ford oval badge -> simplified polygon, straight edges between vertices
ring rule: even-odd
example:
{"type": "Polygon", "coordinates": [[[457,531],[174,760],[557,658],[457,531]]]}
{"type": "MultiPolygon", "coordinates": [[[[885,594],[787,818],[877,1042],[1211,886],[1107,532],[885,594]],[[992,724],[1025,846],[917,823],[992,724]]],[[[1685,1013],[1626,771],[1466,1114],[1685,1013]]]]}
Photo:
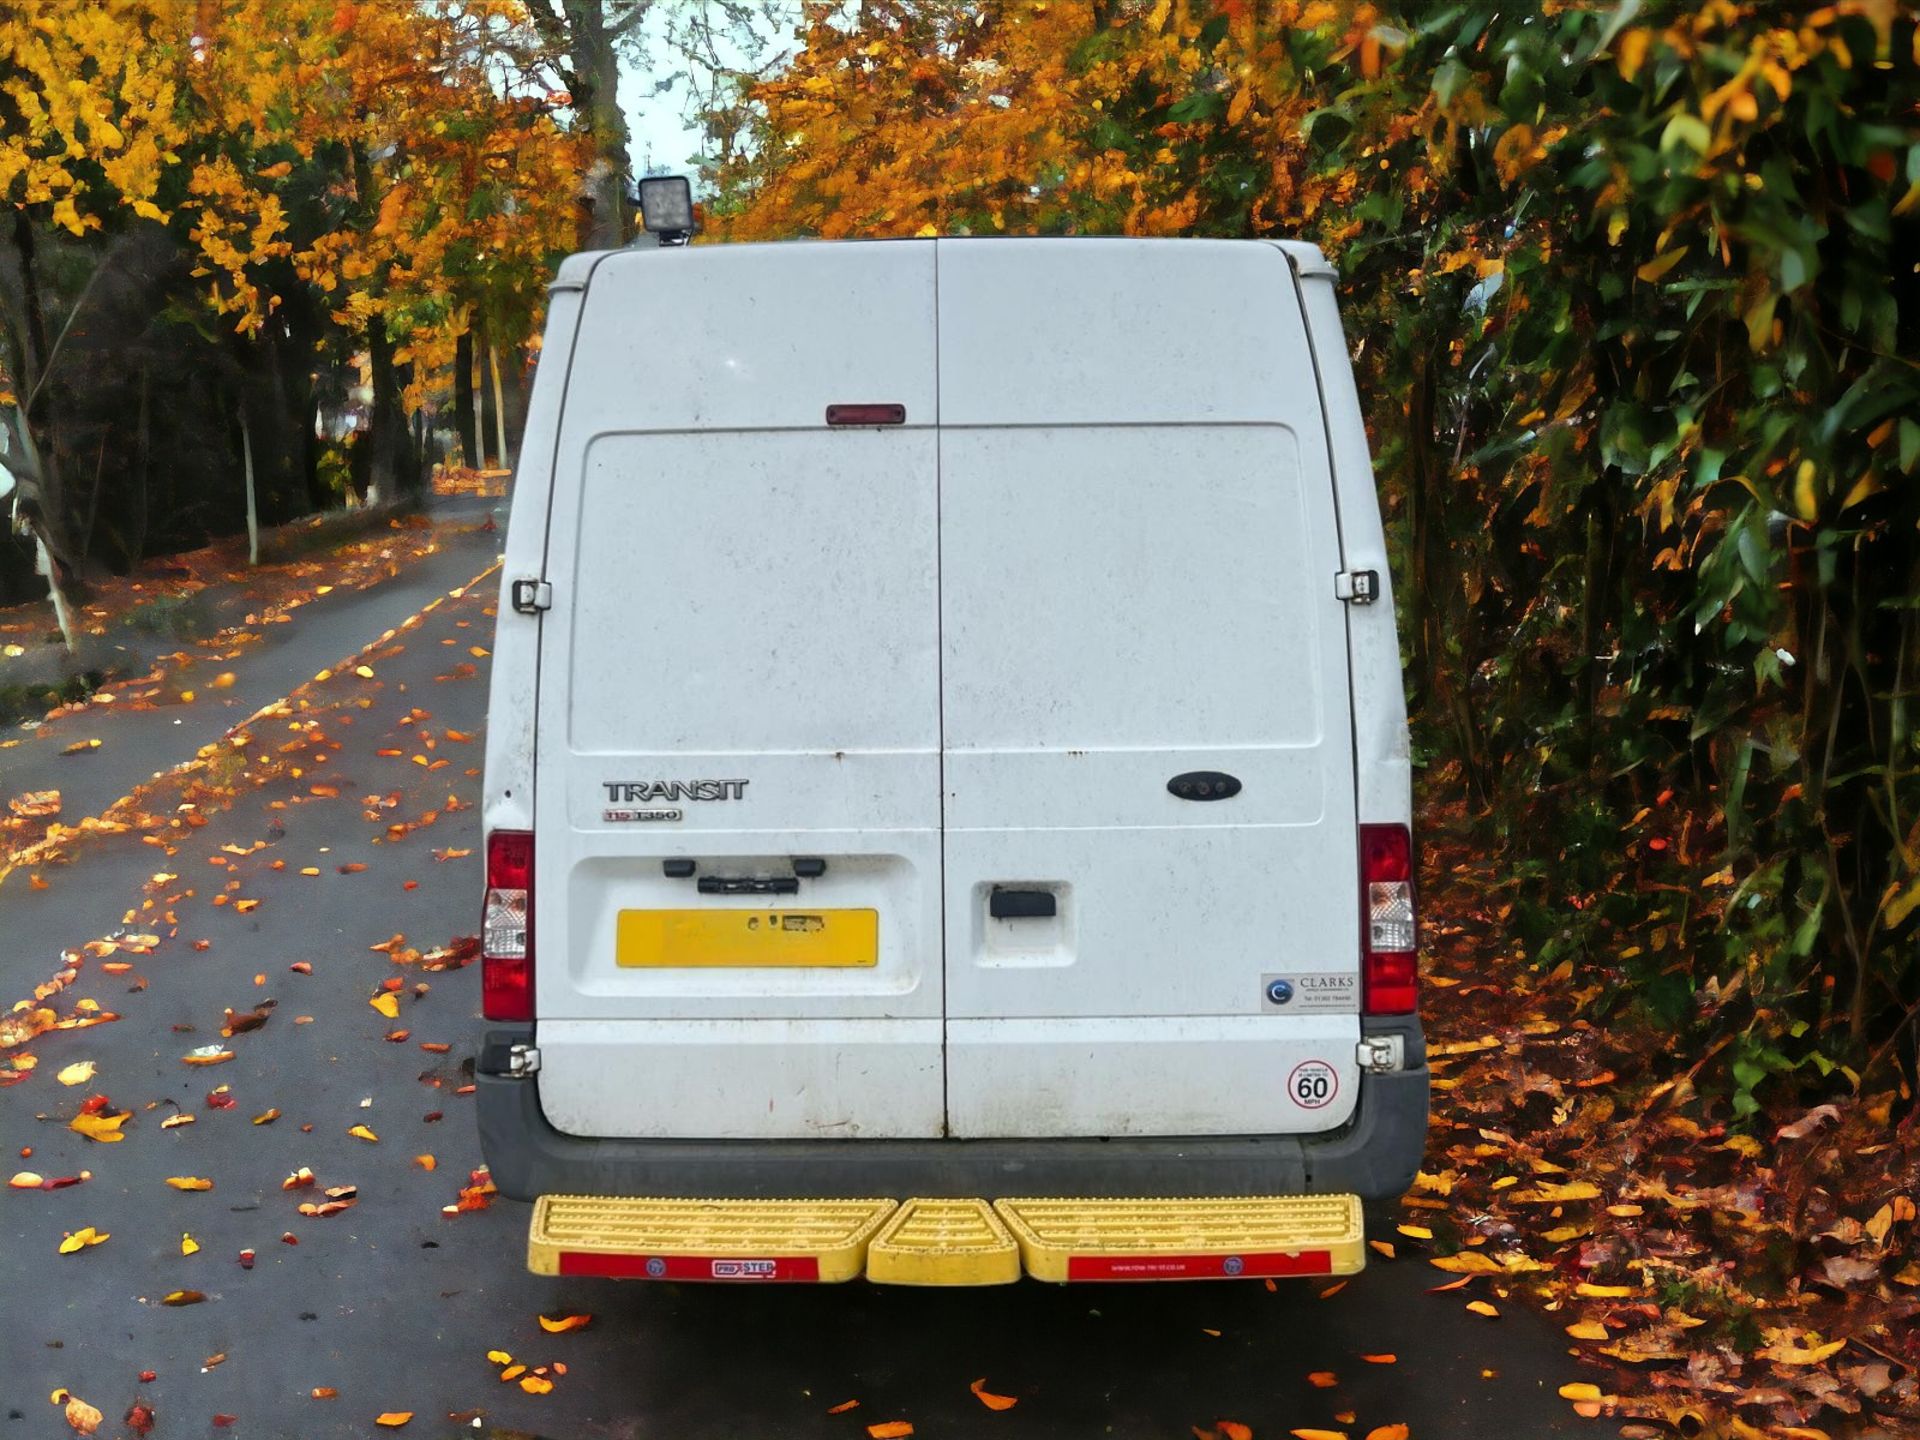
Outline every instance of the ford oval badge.
{"type": "Polygon", "coordinates": [[[1167,784],[1168,791],[1179,799],[1201,801],[1211,801],[1229,798],[1239,793],[1243,785],[1237,777],[1222,772],[1196,771],[1176,775],[1167,784]]]}

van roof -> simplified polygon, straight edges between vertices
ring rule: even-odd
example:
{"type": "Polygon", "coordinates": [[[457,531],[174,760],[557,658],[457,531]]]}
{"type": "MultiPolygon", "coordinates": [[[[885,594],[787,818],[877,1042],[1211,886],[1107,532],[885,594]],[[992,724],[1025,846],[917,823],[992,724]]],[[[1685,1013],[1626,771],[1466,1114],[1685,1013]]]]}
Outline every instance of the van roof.
{"type": "MultiPolygon", "coordinates": [[[[1316,244],[1302,240],[1263,239],[1240,242],[1248,244],[1271,244],[1285,252],[1300,276],[1337,276],[1337,269],[1316,244]]],[[[563,260],[549,288],[562,290],[582,288],[599,259],[620,251],[588,251],[570,255],[563,260]]],[[[934,237],[942,243],[987,243],[1010,238],[1044,238],[1061,245],[1096,244],[1112,239],[1149,240],[1178,245],[1188,238],[1212,240],[1216,237],[1127,237],[1105,236],[1018,237],[1002,236],[942,236],[934,237]]],[[[754,245],[786,246],[812,244],[883,244],[900,237],[878,237],[867,239],[820,241],[807,236],[774,242],[748,242],[754,245]]]]}

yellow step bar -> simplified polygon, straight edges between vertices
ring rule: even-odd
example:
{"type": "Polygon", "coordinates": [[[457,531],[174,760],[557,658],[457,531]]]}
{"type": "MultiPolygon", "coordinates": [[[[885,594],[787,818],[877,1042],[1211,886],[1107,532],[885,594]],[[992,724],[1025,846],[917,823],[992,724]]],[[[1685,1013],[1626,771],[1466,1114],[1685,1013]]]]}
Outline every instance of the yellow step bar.
{"type": "Polygon", "coordinates": [[[1019,1243],[1024,1269],[1034,1278],[1051,1282],[1255,1278],[1357,1274],[1365,1265],[1364,1225],[1360,1198],[1350,1195],[1314,1196],[1099,1199],[1000,1199],[994,1205],[1019,1243]]]}
{"type": "Polygon", "coordinates": [[[1345,1276],[1365,1267],[1364,1229],[1360,1200],[1347,1194],[1314,1196],[1093,1199],[1063,1198],[957,1198],[768,1200],[547,1196],[536,1202],[529,1232],[528,1267],[536,1274],[689,1281],[840,1283],[863,1275],[878,1284],[972,1286],[1010,1283],[1024,1274],[1049,1282],[1345,1276]]]}
{"type": "Polygon", "coordinates": [[[1013,1235],[987,1202],[978,1198],[910,1199],[904,1202],[869,1245],[865,1276],[874,1283],[925,1286],[980,1286],[1013,1283],[1022,1277],[1020,1253],[1013,1235]]]}

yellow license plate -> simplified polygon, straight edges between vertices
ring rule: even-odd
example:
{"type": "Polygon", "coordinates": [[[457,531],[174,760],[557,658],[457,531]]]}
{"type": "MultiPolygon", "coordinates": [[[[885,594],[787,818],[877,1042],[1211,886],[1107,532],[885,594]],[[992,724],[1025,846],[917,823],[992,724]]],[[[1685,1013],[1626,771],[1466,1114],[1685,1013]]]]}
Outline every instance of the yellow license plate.
{"type": "Polygon", "coordinates": [[[878,912],[870,909],[789,910],[668,909],[664,910],[622,910],[617,918],[615,963],[630,968],[765,967],[871,967],[877,964],[878,912]]]}

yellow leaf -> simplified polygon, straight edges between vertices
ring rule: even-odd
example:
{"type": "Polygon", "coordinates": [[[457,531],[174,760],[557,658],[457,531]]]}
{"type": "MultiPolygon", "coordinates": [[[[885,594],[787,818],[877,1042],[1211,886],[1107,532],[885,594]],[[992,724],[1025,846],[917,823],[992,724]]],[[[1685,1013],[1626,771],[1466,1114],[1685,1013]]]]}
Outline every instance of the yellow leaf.
{"type": "Polygon", "coordinates": [[[67,1066],[56,1073],[55,1079],[64,1086],[74,1086],[86,1083],[96,1072],[95,1061],[82,1061],[67,1066]]]}
{"type": "Polygon", "coordinates": [[[553,1387],[552,1382],[544,1377],[536,1374],[529,1374],[519,1379],[519,1386],[525,1392],[531,1394],[545,1394],[550,1392],[553,1387]]]}
{"type": "Polygon", "coordinates": [[[1587,1320],[1565,1327],[1566,1333],[1574,1338],[1589,1340],[1604,1340],[1610,1337],[1604,1324],[1597,1321],[1587,1320]]]}
{"type": "Polygon", "coordinates": [[[1490,1318],[1498,1318],[1500,1313],[1495,1306],[1485,1300],[1475,1300],[1467,1303],[1465,1308],[1474,1313],[1490,1318]]]}
{"type": "Polygon", "coordinates": [[[63,1239],[58,1248],[60,1254],[70,1254],[102,1243],[110,1237],[110,1232],[99,1232],[89,1226],[69,1234],[63,1239]]]}
{"type": "Polygon", "coordinates": [[[1011,1408],[1017,1404],[1017,1398],[993,1393],[985,1389],[986,1379],[983,1377],[972,1382],[969,1390],[989,1409],[995,1411],[1003,1411],[1011,1408]]]}
{"type": "Polygon", "coordinates": [[[397,1019],[399,1011],[399,1002],[397,996],[390,992],[382,992],[370,998],[368,1004],[389,1020],[397,1019]]]}
{"type": "Polygon", "coordinates": [[[1422,1240],[1429,1240],[1433,1238],[1433,1233],[1431,1229],[1425,1226],[1403,1223],[1396,1227],[1398,1233],[1407,1237],[1422,1240]]]}
{"type": "Polygon", "coordinates": [[[119,1129],[130,1116],[130,1111],[112,1115],[84,1113],[76,1115],[69,1123],[69,1129],[99,1143],[112,1143],[126,1139],[119,1129]]]}
{"type": "Polygon", "coordinates": [[[1570,1382],[1559,1386],[1558,1393],[1560,1397],[1572,1401],[1599,1401],[1602,1397],[1602,1391],[1598,1385],[1586,1382],[1570,1382]]]}
{"type": "Polygon", "coordinates": [[[213,1189],[213,1183],[210,1179],[188,1176],[176,1176],[167,1178],[165,1183],[179,1191],[207,1191],[213,1189]]]}
{"type": "Polygon", "coordinates": [[[1884,487],[1875,473],[1870,470],[1850,488],[1842,502],[1841,510],[1849,509],[1882,491],[1884,487]]]}
{"type": "Polygon", "coordinates": [[[538,1315],[538,1321],[542,1329],[548,1333],[564,1333],[583,1328],[591,1322],[592,1316],[585,1314],[573,1314],[551,1319],[544,1315],[538,1315]]]}
{"type": "Polygon", "coordinates": [[[1631,82],[1643,62],[1652,37],[1650,31],[1635,27],[1624,32],[1618,37],[1616,45],[1616,63],[1623,78],[1631,82]]]}
{"type": "Polygon", "coordinates": [[[1639,266],[1636,273],[1641,280],[1649,283],[1656,282],[1677,265],[1682,258],[1688,253],[1691,247],[1686,245],[1681,245],[1639,266]]]}
{"type": "Polygon", "coordinates": [[[1803,1348],[1797,1346],[1783,1333],[1774,1343],[1755,1352],[1756,1358],[1768,1359],[1780,1364],[1798,1366],[1817,1364],[1838,1353],[1847,1343],[1845,1339],[1824,1343],[1819,1343],[1803,1348]]]}
{"type": "Polygon", "coordinates": [[[183,1256],[190,1256],[198,1252],[201,1247],[190,1234],[183,1232],[181,1239],[181,1252],[183,1256]]]}
{"type": "Polygon", "coordinates": [[[1575,1294],[1592,1298],[1625,1298],[1637,1293],[1634,1287],[1622,1285],[1607,1285],[1582,1282],[1575,1286],[1575,1294]]]}
{"type": "Polygon", "coordinates": [[[490,1363],[503,1366],[510,1365],[512,1361],[511,1354],[502,1350],[489,1350],[486,1357],[490,1363]]]}
{"type": "Polygon", "coordinates": [[[1589,1182],[1576,1180],[1565,1184],[1541,1183],[1524,1190],[1517,1190],[1507,1198],[1513,1203],[1526,1204],[1559,1204],[1595,1199],[1602,1193],[1597,1186],[1589,1182]]]}
{"type": "Polygon", "coordinates": [[[12,1188],[23,1189],[37,1189],[42,1187],[44,1177],[34,1172],[21,1171],[12,1176],[8,1183],[12,1188]]]}
{"type": "Polygon", "coordinates": [[[378,1135],[364,1124],[355,1124],[347,1132],[350,1136],[370,1142],[378,1142],[378,1135]]]}
{"type": "Polygon", "coordinates": [[[363,664],[355,667],[354,674],[361,678],[369,679],[374,678],[374,672],[372,667],[363,664]]]}
{"type": "Polygon", "coordinates": [[[1817,472],[1813,460],[1803,459],[1797,468],[1794,484],[1794,506],[1800,519],[1811,522],[1818,517],[1818,498],[1814,483],[1817,472]]]}

